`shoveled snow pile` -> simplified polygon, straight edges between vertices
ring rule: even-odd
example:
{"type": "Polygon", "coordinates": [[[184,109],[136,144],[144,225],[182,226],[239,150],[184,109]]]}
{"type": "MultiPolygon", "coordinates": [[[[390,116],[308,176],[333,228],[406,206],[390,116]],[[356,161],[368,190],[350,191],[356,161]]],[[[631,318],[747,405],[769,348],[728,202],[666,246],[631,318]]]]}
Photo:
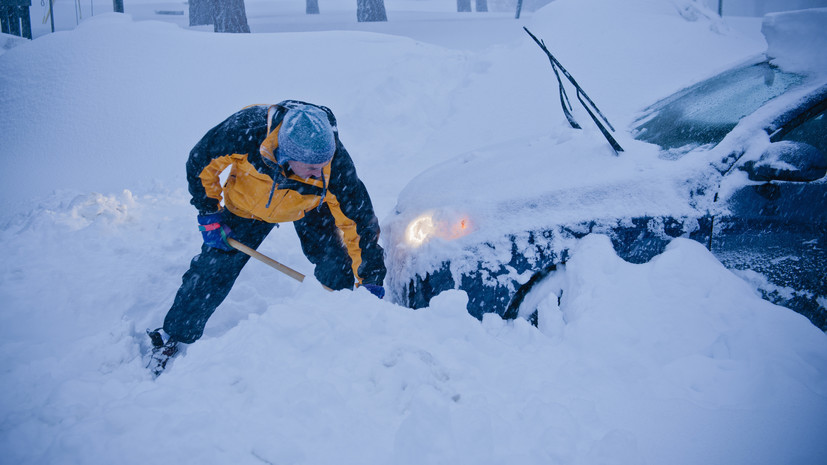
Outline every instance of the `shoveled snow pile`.
{"type": "MultiPolygon", "coordinates": [[[[328,293],[312,282],[299,285],[260,263],[251,263],[199,342],[190,346],[156,382],[145,371],[146,328],[159,322],[196,242],[181,193],[125,194],[111,197],[89,196],[33,213],[26,223],[0,232],[5,263],[0,280],[4,306],[0,354],[6,362],[2,385],[3,434],[0,448],[11,463],[145,463],[160,459],[184,463],[647,463],[817,463],[827,449],[820,439],[827,415],[827,337],[800,315],[765,302],[693,240],[677,240],[650,263],[635,266],[618,259],[604,235],[585,238],[565,270],[560,307],[553,293],[543,305],[539,330],[520,319],[509,323],[488,314],[482,324],[465,312],[466,296],[458,290],[442,294],[428,308],[415,311],[375,299],[366,291],[328,293]]],[[[281,228],[264,252],[274,254],[298,248],[290,230],[281,228]]],[[[279,257],[290,263],[300,260],[297,251],[279,257]]]]}

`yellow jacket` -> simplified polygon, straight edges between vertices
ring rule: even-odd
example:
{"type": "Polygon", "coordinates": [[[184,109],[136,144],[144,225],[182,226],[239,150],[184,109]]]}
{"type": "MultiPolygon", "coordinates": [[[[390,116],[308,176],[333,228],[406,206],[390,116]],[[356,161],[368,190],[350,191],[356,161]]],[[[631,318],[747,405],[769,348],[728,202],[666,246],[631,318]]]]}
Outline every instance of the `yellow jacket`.
{"type": "Polygon", "coordinates": [[[274,223],[291,222],[303,218],[306,212],[319,207],[324,202],[329,208],[353,262],[353,268],[357,283],[380,284],[385,274],[381,248],[378,244],[379,228],[367,190],[357,175],[352,160],[339,139],[335,118],[329,109],[320,106],[327,114],[335,134],[336,148],[332,161],[322,170],[322,179],[300,179],[287,167],[278,164],[275,156],[278,145],[278,134],[283,116],[291,106],[308,104],[296,101],[285,101],[275,105],[256,105],[244,108],[210,130],[196,145],[191,152],[187,164],[188,182],[193,204],[202,215],[219,211],[222,200],[229,211],[238,216],[274,223]],[[222,187],[219,176],[227,167],[231,168],[226,182],[222,187]]]}

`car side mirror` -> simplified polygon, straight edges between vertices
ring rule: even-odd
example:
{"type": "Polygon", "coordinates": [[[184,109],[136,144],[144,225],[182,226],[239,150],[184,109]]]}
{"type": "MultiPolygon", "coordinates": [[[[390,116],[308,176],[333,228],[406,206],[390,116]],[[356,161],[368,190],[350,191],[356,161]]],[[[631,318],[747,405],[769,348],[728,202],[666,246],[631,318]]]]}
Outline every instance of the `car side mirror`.
{"type": "Polygon", "coordinates": [[[827,175],[827,156],[814,146],[802,142],[792,141],[780,141],[770,145],[757,161],[750,161],[745,163],[742,169],[748,173],[748,178],[753,181],[779,181],[808,182],[817,180],[827,175]]]}

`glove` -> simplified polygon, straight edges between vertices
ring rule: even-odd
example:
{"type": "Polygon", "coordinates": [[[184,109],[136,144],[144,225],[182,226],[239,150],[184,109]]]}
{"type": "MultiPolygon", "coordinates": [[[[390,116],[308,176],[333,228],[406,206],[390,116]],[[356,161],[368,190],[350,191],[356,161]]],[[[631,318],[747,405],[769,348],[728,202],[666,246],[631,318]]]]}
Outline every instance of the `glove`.
{"type": "Polygon", "coordinates": [[[384,286],[373,284],[362,284],[361,287],[363,287],[374,295],[380,299],[382,299],[385,294],[384,286]]]}
{"type": "Polygon", "coordinates": [[[205,244],[211,247],[226,251],[230,251],[234,250],[228,243],[226,239],[231,236],[231,230],[228,226],[221,224],[223,217],[223,211],[205,215],[198,215],[199,230],[201,231],[203,238],[205,244]]]}

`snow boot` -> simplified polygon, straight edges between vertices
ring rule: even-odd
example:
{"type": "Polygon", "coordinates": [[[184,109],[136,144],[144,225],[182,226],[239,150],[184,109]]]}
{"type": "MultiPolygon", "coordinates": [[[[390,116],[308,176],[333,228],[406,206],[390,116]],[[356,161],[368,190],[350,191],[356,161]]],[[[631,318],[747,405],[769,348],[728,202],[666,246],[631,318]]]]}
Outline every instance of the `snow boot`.
{"type": "Polygon", "coordinates": [[[147,328],[147,334],[150,338],[152,345],[152,353],[147,367],[153,374],[157,378],[164,370],[169,362],[179,351],[178,342],[171,338],[164,342],[163,337],[160,332],[162,328],[151,331],[147,328]]]}

